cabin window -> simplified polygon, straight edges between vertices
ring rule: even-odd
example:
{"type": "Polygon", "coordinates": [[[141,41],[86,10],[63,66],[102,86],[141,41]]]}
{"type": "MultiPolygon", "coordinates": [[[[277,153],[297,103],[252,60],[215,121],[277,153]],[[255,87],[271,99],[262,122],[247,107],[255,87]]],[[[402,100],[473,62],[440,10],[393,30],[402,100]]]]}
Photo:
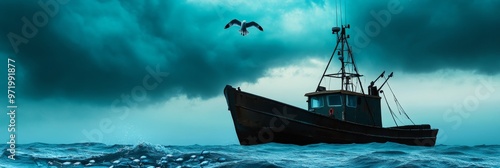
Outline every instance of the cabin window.
{"type": "Polygon", "coordinates": [[[357,97],[352,95],[346,95],[347,97],[347,104],[345,104],[349,107],[351,107],[356,108],[357,104],[357,97]]]}
{"type": "Polygon", "coordinates": [[[342,105],[341,96],[339,95],[332,95],[328,96],[328,105],[331,106],[340,106],[342,105]]]}
{"type": "Polygon", "coordinates": [[[311,97],[311,104],[310,102],[311,108],[319,108],[324,106],[324,102],[323,97],[311,97]]]}

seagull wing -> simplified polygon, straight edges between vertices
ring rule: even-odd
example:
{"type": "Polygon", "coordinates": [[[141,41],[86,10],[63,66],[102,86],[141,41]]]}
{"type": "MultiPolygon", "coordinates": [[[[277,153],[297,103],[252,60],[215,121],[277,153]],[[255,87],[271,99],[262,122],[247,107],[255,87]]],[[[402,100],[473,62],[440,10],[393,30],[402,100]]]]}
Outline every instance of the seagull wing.
{"type": "Polygon", "coordinates": [[[225,27],[225,29],[226,29],[233,25],[239,25],[237,26],[241,25],[241,22],[239,20],[235,19],[231,20],[225,27]]]}
{"type": "Polygon", "coordinates": [[[257,28],[262,31],[263,31],[263,29],[260,25],[255,22],[251,21],[253,22],[248,22],[246,25],[246,27],[250,27],[253,26],[257,28]]]}

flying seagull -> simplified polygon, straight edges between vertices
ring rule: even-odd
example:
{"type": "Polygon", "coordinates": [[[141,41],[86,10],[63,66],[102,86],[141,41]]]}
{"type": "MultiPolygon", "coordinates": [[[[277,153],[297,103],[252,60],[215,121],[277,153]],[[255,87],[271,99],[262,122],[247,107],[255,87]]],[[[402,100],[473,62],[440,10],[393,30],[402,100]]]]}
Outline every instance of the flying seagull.
{"type": "Polygon", "coordinates": [[[252,27],[253,26],[257,28],[262,31],[263,31],[263,29],[260,25],[253,21],[247,23],[246,20],[240,21],[236,19],[232,19],[225,27],[225,29],[226,29],[233,25],[237,25],[241,27],[242,28],[238,31],[244,36],[247,35],[249,32],[247,30],[248,27],[252,27]]]}

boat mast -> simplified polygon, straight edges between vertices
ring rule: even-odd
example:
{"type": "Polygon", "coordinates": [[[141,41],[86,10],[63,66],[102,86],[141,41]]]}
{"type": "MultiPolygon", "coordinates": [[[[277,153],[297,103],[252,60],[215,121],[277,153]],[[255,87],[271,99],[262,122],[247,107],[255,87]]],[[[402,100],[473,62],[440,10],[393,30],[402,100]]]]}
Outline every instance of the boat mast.
{"type": "MultiPolygon", "coordinates": [[[[321,91],[325,91],[327,88],[320,85],[325,77],[337,78],[341,78],[341,90],[356,92],[353,82],[352,83],[353,78],[357,78],[362,95],[366,97],[361,81],[360,77],[364,75],[359,75],[352,52],[352,48],[351,48],[347,39],[351,37],[346,33],[346,29],[350,29],[350,24],[343,25],[342,12],[342,7],[340,7],[340,27],[332,27],[332,34],[337,34],[337,42],[334,50],[330,58],[318,84],[316,88],[316,92],[321,91]],[[339,72],[335,73],[327,74],[328,69],[332,60],[336,53],[337,53],[339,61],[341,62],[341,68],[339,72]],[[346,68],[351,68],[347,72],[346,68]]],[[[373,123],[374,121],[373,115],[366,99],[367,98],[363,99],[369,113],[373,123]]],[[[347,96],[343,96],[343,113],[346,109],[346,104],[347,96]]],[[[342,1],[340,1],[340,6],[342,6],[342,1]]],[[[337,14],[337,20],[338,20],[338,11],[337,14]]]]}
{"type": "Polygon", "coordinates": [[[327,88],[321,87],[321,83],[324,77],[339,78],[341,79],[341,90],[355,91],[352,80],[357,77],[359,83],[361,87],[362,92],[364,93],[363,89],[361,85],[360,77],[363,76],[358,73],[354,60],[354,58],[352,54],[352,50],[347,40],[350,36],[346,34],[346,29],[350,29],[350,25],[338,27],[332,27],[332,34],[337,34],[337,43],[333,52],[328,62],[323,74],[317,87],[316,91],[320,91],[327,88]],[[327,74],[328,69],[335,54],[337,54],[338,58],[341,63],[341,67],[339,72],[335,73],[327,74]],[[351,68],[351,71],[347,71],[346,68],[351,68]]]}
{"type": "Polygon", "coordinates": [[[342,4],[347,2],[347,1],[338,0],[336,3],[336,24],[341,26],[332,28],[332,34],[337,34],[337,42],[334,50],[330,58],[323,74],[317,86],[316,91],[322,91],[327,89],[320,85],[324,77],[341,78],[341,85],[340,90],[355,91],[354,85],[353,78],[358,78],[358,81],[361,87],[362,92],[364,93],[359,77],[361,77],[357,70],[352,53],[352,49],[349,45],[347,40],[350,36],[346,33],[346,29],[351,29],[349,24],[343,24],[348,21],[346,21],[346,15],[344,15],[344,11],[346,14],[346,8],[347,4],[342,4]],[[338,58],[341,63],[341,67],[339,73],[326,74],[326,73],[335,54],[337,54],[338,58]]]}

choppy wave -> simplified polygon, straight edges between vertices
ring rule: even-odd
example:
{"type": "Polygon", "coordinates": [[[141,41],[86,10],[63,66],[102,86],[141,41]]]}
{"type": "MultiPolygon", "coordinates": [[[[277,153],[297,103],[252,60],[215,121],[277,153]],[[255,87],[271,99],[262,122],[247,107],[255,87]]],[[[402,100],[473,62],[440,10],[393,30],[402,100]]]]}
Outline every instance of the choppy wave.
{"type": "Polygon", "coordinates": [[[17,145],[15,161],[8,159],[9,152],[6,145],[1,146],[4,150],[0,162],[0,167],[128,167],[264,167],[268,168],[279,167],[500,167],[500,145],[459,146],[439,145],[432,147],[416,147],[390,143],[352,144],[347,145],[327,144],[317,144],[302,146],[282,144],[267,144],[251,146],[230,145],[224,146],[202,146],[198,145],[186,146],[168,146],[143,143],[135,145],[109,145],[97,143],[54,144],[33,143],[17,145]]]}

